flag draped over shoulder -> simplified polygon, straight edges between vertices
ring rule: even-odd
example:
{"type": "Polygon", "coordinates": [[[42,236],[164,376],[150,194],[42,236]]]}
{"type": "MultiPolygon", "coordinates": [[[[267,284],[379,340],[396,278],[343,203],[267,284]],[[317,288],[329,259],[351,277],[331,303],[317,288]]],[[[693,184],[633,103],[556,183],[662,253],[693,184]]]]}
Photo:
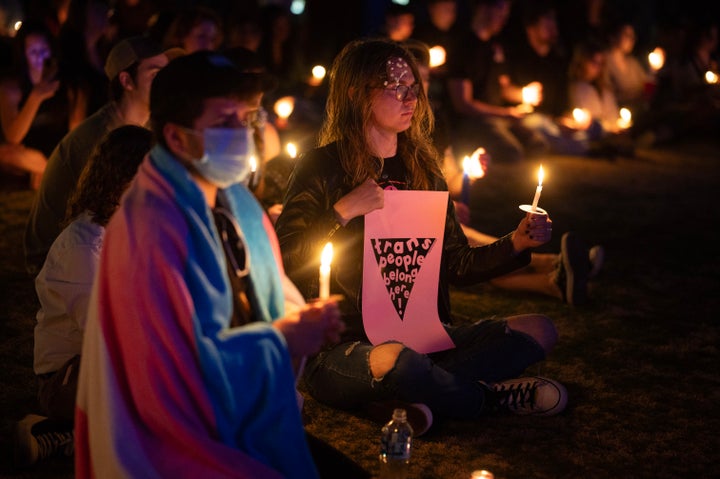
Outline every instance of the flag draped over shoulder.
{"type": "Polygon", "coordinates": [[[232,310],[231,288],[226,275],[225,257],[213,224],[212,214],[188,172],[161,147],[157,145],[146,159],[107,228],[99,269],[94,283],[84,340],[76,414],[76,477],[122,477],[211,477],[314,478],[318,475],[309,452],[296,399],[292,367],[284,338],[269,323],[283,315],[282,269],[271,224],[249,191],[239,184],[225,190],[231,209],[238,219],[250,251],[252,280],[261,321],[238,328],[228,328],[232,310]]]}

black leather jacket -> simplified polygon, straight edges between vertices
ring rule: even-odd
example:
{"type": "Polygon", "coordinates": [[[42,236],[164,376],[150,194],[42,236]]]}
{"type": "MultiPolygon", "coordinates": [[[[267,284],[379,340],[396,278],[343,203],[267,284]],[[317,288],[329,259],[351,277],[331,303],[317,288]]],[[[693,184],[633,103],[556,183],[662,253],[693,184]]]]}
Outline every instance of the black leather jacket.
{"type": "MultiPolygon", "coordinates": [[[[286,272],[306,298],[318,297],[319,267],[321,251],[327,241],[333,241],[334,253],[332,267],[331,294],[341,293],[346,298],[341,305],[347,327],[344,340],[356,339],[367,340],[362,329],[361,304],[364,217],[353,218],[344,228],[337,223],[333,208],[334,204],[354,188],[345,181],[346,175],[340,163],[337,147],[335,143],[310,151],[300,158],[290,179],[282,213],[277,221],[276,226],[286,272]]],[[[438,291],[438,312],[442,322],[451,323],[449,285],[464,286],[487,280],[510,272],[528,264],[530,260],[529,250],[514,256],[510,233],[488,246],[473,247],[469,245],[455,214],[453,203],[449,198],[448,204],[438,291]]],[[[436,177],[433,190],[446,191],[448,186],[443,178],[436,177]]]]}

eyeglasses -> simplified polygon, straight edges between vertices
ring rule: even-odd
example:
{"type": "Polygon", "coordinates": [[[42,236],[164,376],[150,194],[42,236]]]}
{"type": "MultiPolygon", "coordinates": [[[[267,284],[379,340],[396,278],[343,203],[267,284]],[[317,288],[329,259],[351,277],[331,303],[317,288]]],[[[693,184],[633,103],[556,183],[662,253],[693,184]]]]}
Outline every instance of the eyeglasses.
{"type": "Polygon", "coordinates": [[[422,87],[419,83],[415,83],[411,85],[407,85],[398,83],[394,86],[387,87],[388,83],[386,80],[384,84],[386,90],[390,91],[394,91],[394,95],[397,101],[405,101],[407,98],[411,90],[415,98],[418,98],[420,91],[422,87]]]}
{"type": "Polygon", "coordinates": [[[246,245],[244,236],[236,220],[229,211],[221,207],[217,207],[212,210],[215,221],[226,257],[237,278],[241,278],[246,277],[249,273],[250,253],[246,245]]]}

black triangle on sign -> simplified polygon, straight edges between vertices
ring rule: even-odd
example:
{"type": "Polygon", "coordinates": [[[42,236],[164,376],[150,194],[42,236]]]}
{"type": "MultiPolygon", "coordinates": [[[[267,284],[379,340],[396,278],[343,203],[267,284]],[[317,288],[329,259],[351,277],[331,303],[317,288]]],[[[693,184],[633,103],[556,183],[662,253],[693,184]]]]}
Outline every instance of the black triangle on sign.
{"type": "Polygon", "coordinates": [[[379,269],[381,277],[386,287],[392,302],[401,320],[403,320],[407,304],[416,279],[428,253],[436,241],[436,238],[376,238],[371,240],[372,247],[379,269]]]}

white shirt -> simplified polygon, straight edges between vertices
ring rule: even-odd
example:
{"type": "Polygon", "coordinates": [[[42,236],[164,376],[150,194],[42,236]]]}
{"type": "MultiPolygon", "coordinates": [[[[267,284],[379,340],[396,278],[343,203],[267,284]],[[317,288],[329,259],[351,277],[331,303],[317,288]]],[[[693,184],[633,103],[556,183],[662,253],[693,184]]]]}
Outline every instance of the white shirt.
{"type": "Polygon", "coordinates": [[[87,317],[87,306],[106,228],[92,222],[89,212],[85,212],[79,216],[63,230],[53,243],[42,268],[35,280],[35,288],[41,306],[36,316],[37,322],[34,332],[34,370],[37,375],[57,371],[64,363],[75,355],[81,353],[83,334],[87,317]]]}

